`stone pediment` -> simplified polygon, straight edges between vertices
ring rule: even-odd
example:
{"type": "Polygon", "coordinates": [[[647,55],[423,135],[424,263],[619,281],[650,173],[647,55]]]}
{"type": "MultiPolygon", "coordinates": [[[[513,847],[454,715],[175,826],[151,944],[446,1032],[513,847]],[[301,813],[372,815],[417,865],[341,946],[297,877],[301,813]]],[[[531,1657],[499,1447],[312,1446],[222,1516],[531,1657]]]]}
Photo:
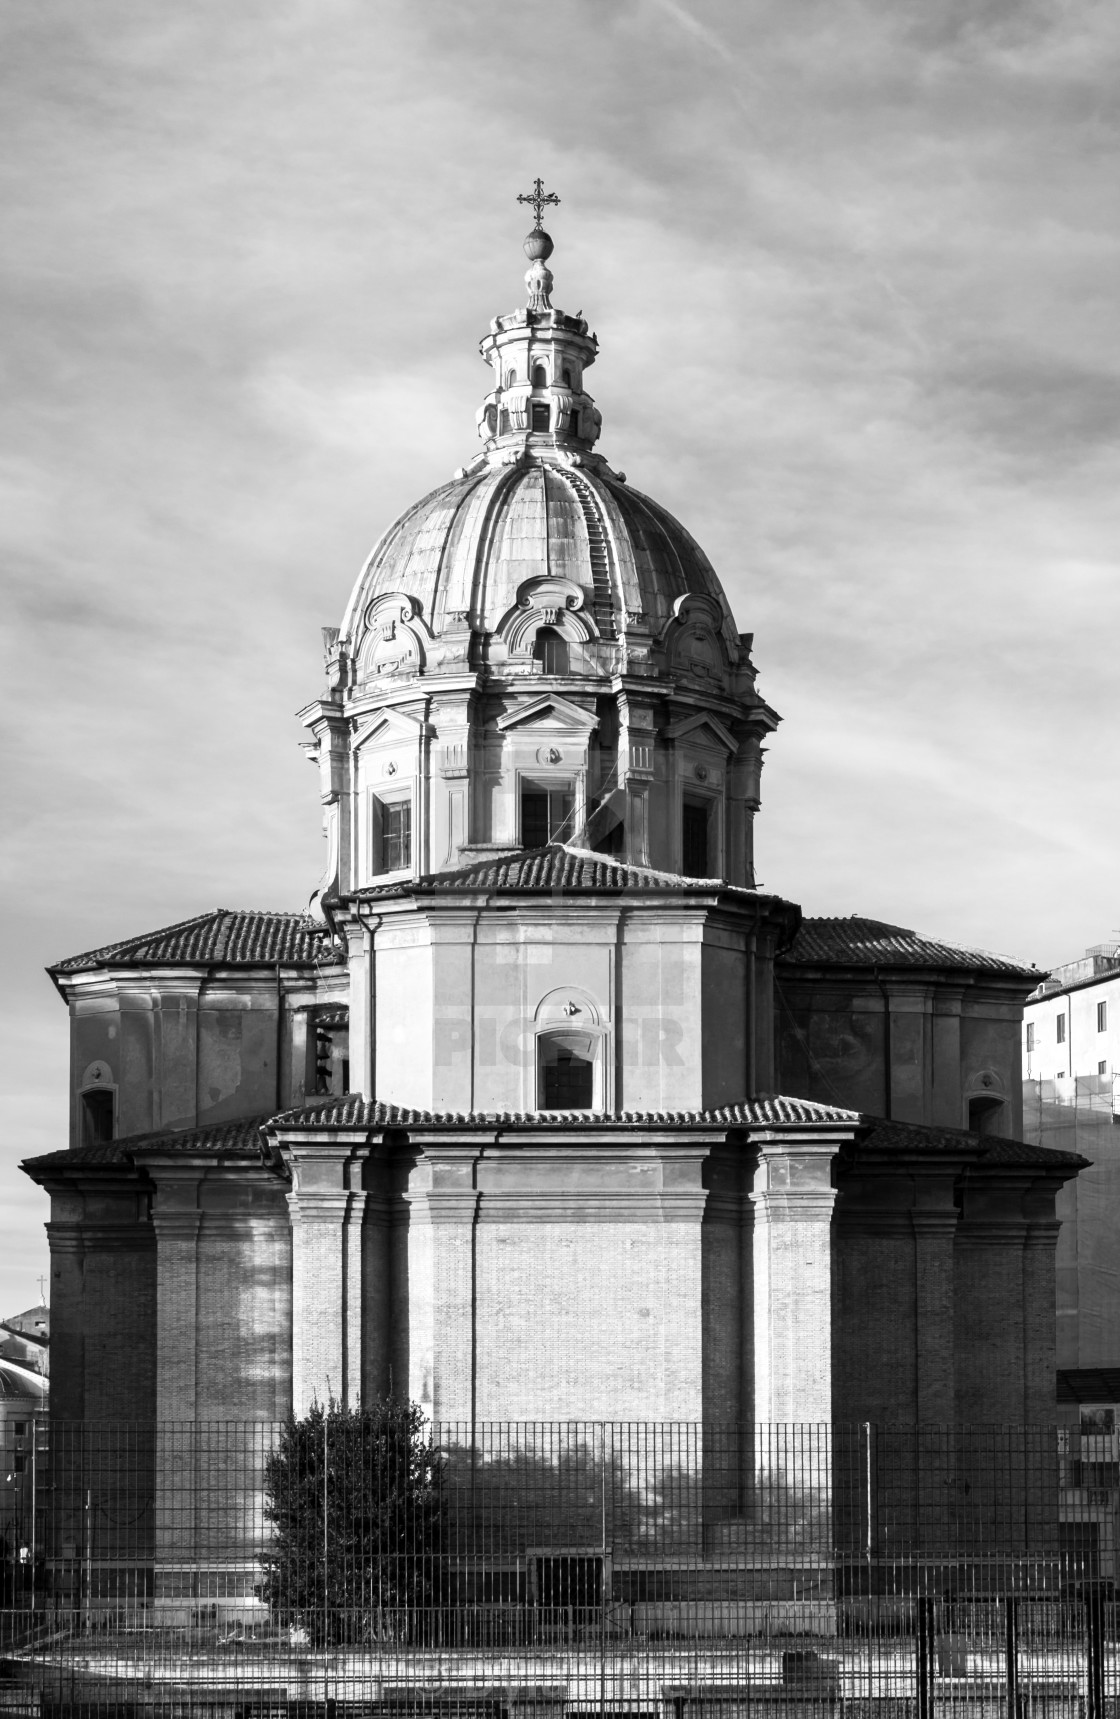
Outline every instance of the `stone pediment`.
{"type": "Polygon", "coordinates": [[[502,732],[539,729],[552,733],[561,732],[587,737],[598,725],[598,716],[587,712],[577,705],[555,694],[543,694],[524,703],[497,720],[495,727],[502,732]]]}
{"type": "Polygon", "coordinates": [[[430,725],[406,713],[390,709],[377,712],[363,725],[356,730],[352,743],[354,751],[371,742],[401,741],[414,742],[425,732],[430,732],[430,725]]]}
{"type": "Polygon", "coordinates": [[[712,745],[733,755],[738,751],[738,743],[727,727],[710,713],[702,713],[670,725],[665,731],[666,737],[674,741],[689,740],[695,744],[712,745]]]}

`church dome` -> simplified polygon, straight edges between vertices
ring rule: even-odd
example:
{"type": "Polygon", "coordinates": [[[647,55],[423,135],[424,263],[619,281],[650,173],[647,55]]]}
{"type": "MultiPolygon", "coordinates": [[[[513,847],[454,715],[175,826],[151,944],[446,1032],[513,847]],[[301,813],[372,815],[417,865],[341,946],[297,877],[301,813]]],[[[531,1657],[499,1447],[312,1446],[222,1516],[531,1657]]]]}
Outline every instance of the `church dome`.
{"type": "Polygon", "coordinates": [[[546,449],[527,454],[514,465],[484,462],[481,469],[463,472],[413,505],[390,527],[372,553],[358,580],[343,629],[357,652],[377,599],[400,593],[412,599],[417,615],[434,637],[466,627],[478,635],[497,635],[533,583],[545,578],[590,620],[597,638],[613,641],[636,629],[657,637],[672,618],[679,600],[690,594],[706,595],[718,605],[728,646],[735,651],[738,637],[719,581],[706,555],[684,527],[660,505],[631,488],[602,461],[574,466],[546,449]]]}
{"type": "Polygon", "coordinates": [[[581,652],[582,673],[616,672],[628,662],[650,660],[688,597],[703,606],[731,667],[742,655],[736,626],[713,566],[687,530],[661,506],[631,488],[595,449],[602,418],[584,383],[599,348],[581,313],[570,315],[552,305],[551,238],[538,225],[526,240],[528,304],[493,320],[479,350],[492,372],[492,385],[475,417],[482,450],[450,479],[406,510],[380,539],[357,579],[338,641],[359,683],[434,670],[523,658],[541,624],[558,628],[581,652]]]}

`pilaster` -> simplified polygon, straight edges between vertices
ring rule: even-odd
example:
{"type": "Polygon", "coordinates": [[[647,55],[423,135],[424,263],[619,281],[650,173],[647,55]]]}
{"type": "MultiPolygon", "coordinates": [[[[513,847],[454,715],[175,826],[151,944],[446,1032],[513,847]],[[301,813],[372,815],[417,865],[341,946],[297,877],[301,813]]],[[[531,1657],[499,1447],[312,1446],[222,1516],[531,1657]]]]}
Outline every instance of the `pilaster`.
{"type": "Polygon", "coordinates": [[[755,1418],[758,1423],[829,1423],[832,1418],[831,1334],[831,1221],[836,1196],[831,1184],[831,1168],[840,1140],[825,1137],[786,1139],[773,1134],[759,1142],[759,1161],[751,1197],[755,1216],[754,1243],[755,1418]]]}
{"type": "Polygon", "coordinates": [[[361,1232],[366,1196],[360,1187],[351,1186],[352,1165],[349,1149],[317,1146],[303,1156],[292,1153],[293,1190],[288,1196],[292,1233],[292,1397],[295,1415],[304,1415],[315,1402],[337,1401],[353,1404],[361,1394],[362,1338],[361,1316],[362,1254],[361,1232]]]}
{"type": "Polygon", "coordinates": [[[156,1417],[159,1423],[194,1421],[197,1411],[198,1317],[198,1241],[202,1218],[198,1203],[199,1174],[196,1170],[160,1181],[153,1217],[157,1251],[157,1328],[156,1417]]]}

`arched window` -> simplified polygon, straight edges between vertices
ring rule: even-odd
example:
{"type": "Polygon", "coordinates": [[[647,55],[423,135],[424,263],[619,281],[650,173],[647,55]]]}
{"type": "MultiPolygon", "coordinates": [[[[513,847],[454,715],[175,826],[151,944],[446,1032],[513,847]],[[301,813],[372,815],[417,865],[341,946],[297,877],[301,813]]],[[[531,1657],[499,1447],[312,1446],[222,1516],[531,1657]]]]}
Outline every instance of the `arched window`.
{"type": "Polygon", "coordinates": [[[514,368],[511,368],[506,371],[505,378],[505,386],[510,387],[514,384],[516,377],[516,372],[514,368]]]}
{"type": "Polygon", "coordinates": [[[584,1032],[557,1031],[542,1034],[538,1040],[538,1110],[589,1110],[594,1107],[595,1097],[596,1051],[599,1041],[598,1036],[584,1032]]]}
{"type": "Polygon", "coordinates": [[[531,384],[534,389],[548,387],[548,382],[547,371],[544,365],[540,363],[535,363],[532,369],[532,377],[531,384]]]}
{"type": "Polygon", "coordinates": [[[572,386],[572,373],[570,369],[565,368],[562,373],[562,378],[564,386],[570,389],[572,386]]]}
{"type": "Polygon", "coordinates": [[[568,642],[555,628],[543,626],[537,630],[533,653],[534,658],[541,663],[543,673],[551,675],[562,675],[570,672],[570,656],[568,642]]]}
{"type": "Polygon", "coordinates": [[[114,1138],[114,1096],[112,1090],[101,1088],[94,1088],[81,1093],[81,1142],[84,1147],[105,1143],[114,1138]]]}

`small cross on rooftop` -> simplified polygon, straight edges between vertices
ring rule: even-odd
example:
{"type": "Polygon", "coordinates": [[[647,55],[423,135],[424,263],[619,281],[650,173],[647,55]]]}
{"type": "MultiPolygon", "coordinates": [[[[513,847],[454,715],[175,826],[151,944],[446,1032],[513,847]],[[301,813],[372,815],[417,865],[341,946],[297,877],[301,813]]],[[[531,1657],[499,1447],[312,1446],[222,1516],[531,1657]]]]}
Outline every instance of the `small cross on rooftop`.
{"type": "Polygon", "coordinates": [[[531,205],[534,211],[535,230],[542,230],[542,211],[545,206],[559,205],[560,197],[554,193],[544,193],[542,179],[538,176],[534,182],[533,192],[526,194],[518,194],[517,199],[519,203],[531,205]]]}

